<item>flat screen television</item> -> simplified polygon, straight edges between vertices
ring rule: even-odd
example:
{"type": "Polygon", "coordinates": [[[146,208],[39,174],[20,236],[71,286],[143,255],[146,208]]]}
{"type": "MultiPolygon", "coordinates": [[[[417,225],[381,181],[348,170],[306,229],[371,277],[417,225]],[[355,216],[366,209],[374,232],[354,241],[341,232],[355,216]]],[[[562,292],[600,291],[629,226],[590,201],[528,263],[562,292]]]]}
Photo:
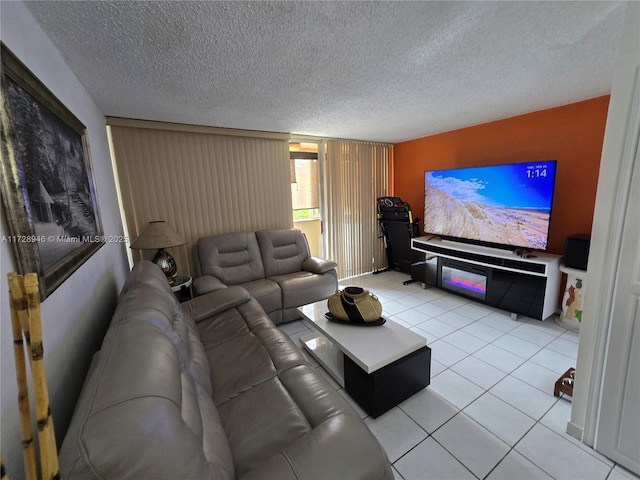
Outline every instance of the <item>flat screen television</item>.
{"type": "Polygon", "coordinates": [[[501,248],[546,250],[547,246],[555,180],[556,160],[530,162],[430,171],[424,172],[424,232],[444,239],[461,241],[501,248]]]}

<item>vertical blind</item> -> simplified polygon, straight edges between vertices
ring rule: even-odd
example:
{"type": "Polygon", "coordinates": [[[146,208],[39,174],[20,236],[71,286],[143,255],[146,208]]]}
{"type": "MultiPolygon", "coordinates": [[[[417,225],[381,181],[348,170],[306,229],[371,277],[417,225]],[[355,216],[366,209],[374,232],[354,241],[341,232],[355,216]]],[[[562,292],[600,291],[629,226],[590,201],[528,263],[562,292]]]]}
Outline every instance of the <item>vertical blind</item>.
{"type": "Polygon", "coordinates": [[[355,141],[337,140],[327,140],[326,146],[324,172],[325,212],[326,223],[325,237],[327,256],[338,263],[338,278],[346,278],[383,268],[386,264],[383,240],[378,238],[379,233],[376,208],[376,198],[389,195],[389,145],[355,141]]]}
{"type": "MultiPolygon", "coordinates": [[[[266,134],[261,137],[259,132],[228,131],[220,129],[108,118],[125,223],[132,242],[150,220],[164,220],[188,241],[186,246],[169,249],[181,272],[194,272],[192,250],[200,237],[220,233],[241,232],[272,228],[292,228],[288,140],[288,134],[266,134]]],[[[134,260],[151,257],[154,252],[133,252],[134,260]]]]}

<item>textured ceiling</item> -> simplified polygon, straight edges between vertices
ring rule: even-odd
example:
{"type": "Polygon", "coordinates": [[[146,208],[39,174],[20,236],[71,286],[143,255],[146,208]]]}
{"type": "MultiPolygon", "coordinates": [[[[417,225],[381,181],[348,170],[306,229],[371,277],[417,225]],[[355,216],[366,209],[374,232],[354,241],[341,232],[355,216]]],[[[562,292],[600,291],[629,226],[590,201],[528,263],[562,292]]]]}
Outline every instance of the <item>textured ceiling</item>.
{"type": "Polygon", "coordinates": [[[538,2],[517,1],[431,2],[204,2],[188,1],[90,2],[36,1],[26,5],[106,115],[132,118],[388,142],[393,143],[608,94],[624,18],[625,3],[608,1],[538,2]]]}

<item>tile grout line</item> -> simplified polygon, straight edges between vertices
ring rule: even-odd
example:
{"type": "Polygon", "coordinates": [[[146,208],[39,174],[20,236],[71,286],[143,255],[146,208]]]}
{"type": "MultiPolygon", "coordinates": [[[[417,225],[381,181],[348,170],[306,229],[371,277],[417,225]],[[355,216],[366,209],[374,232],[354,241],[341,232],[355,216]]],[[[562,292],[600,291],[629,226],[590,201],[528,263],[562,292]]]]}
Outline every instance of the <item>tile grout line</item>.
{"type": "MultiPolygon", "coordinates": [[[[422,427],[416,421],[413,417],[406,412],[398,405],[399,410],[405,415],[422,431],[427,435],[426,437],[404,453],[397,459],[393,463],[395,473],[404,479],[405,477],[397,470],[396,466],[397,462],[404,458],[418,446],[424,442],[430,437],[442,448],[475,477],[479,477],[474,474],[454,455],[441,445],[433,435],[459,414],[464,413],[463,409],[467,407],[480,398],[488,393],[500,400],[505,401],[490,390],[498,384],[508,378],[525,382],[521,379],[512,375],[516,370],[529,363],[538,367],[549,371],[555,374],[553,370],[532,360],[532,358],[545,350],[563,356],[575,361],[574,356],[565,355],[562,351],[558,351],[548,347],[559,339],[576,344],[573,337],[565,335],[569,330],[557,332],[558,330],[533,323],[533,319],[528,318],[519,325],[505,332],[480,321],[496,312],[490,312],[478,318],[472,318],[467,316],[460,312],[455,312],[473,321],[442,336],[433,335],[423,330],[427,334],[436,338],[435,342],[441,340],[449,345],[460,350],[465,353],[464,357],[450,365],[443,365],[444,369],[440,372],[432,377],[434,380],[439,374],[449,370],[482,389],[483,393],[460,409],[452,405],[457,411],[454,415],[437,428],[430,434],[422,427]],[[536,351],[527,357],[522,357],[515,353],[505,349],[495,343],[506,336],[512,334],[513,330],[527,325],[545,334],[551,335],[554,337],[542,345],[530,341],[517,335],[512,335],[520,340],[530,343],[538,347],[536,351]],[[477,384],[472,380],[459,373],[451,368],[470,357],[482,362],[506,374],[504,377],[487,388],[477,384]],[[508,372],[494,366],[473,355],[489,345],[521,358],[524,360],[516,367],[508,372]],[[461,349],[446,341],[446,337],[460,331],[466,333],[485,343],[485,345],[471,353],[461,349]],[[490,341],[484,339],[477,336],[470,332],[464,331],[464,328],[479,323],[486,327],[501,331],[502,335],[490,341]]],[[[521,455],[543,472],[553,478],[546,470],[519,451],[516,448],[529,433],[538,425],[548,431],[556,435],[559,439],[569,442],[569,444],[589,454],[593,459],[597,460],[609,469],[605,479],[607,479],[612,475],[618,464],[610,460],[606,462],[597,457],[587,445],[578,444],[570,439],[564,437],[562,433],[542,423],[543,418],[549,414],[551,410],[557,406],[560,402],[562,398],[557,398],[550,405],[538,418],[533,417],[527,413],[523,411],[517,406],[508,402],[504,402],[520,413],[526,416],[534,421],[533,425],[515,442],[513,446],[509,446],[509,450],[483,478],[487,478],[504,460],[511,452],[515,450],[517,454],[521,455]]],[[[417,295],[422,292],[415,290],[397,297],[393,293],[394,298],[385,297],[408,308],[390,316],[392,316],[418,309],[426,304],[434,302],[441,298],[446,297],[446,294],[412,307],[396,300],[408,295],[417,295]]],[[[398,289],[385,289],[383,283],[365,287],[372,290],[377,288],[381,290],[400,290],[398,289]]],[[[420,325],[447,313],[446,312],[434,317],[406,328],[415,329],[420,325]]],[[[504,443],[507,443],[487,428],[477,422],[473,418],[469,418],[504,443]]],[[[473,302],[468,302],[453,308],[449,309],[448,312],[453,312],[467,305],[473,305],[473,302]]],[[[536,390],[545,394],[550,395],[547,391],[531,384],[536,390]]],[[[451,403],[438,394],[439,397],[448,404],[451,403]]],[[[364,418],[370,418],[369,415],[364,418]]],[[[446,324],[450,326],[454,325],[446,324]]]]}

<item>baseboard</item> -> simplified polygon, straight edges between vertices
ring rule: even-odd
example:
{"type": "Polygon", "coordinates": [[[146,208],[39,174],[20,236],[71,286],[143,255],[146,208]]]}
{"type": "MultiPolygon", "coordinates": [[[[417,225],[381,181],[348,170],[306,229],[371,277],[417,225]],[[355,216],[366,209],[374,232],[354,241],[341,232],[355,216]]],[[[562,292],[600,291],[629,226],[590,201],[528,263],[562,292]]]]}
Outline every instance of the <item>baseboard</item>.
{"type": "Polygon", "coordinates": [[[576,425],[569,421],[567,424],[566,433],[579,440],[580,441],[582,441],[583,433],[583,428],[576,425]]]}

